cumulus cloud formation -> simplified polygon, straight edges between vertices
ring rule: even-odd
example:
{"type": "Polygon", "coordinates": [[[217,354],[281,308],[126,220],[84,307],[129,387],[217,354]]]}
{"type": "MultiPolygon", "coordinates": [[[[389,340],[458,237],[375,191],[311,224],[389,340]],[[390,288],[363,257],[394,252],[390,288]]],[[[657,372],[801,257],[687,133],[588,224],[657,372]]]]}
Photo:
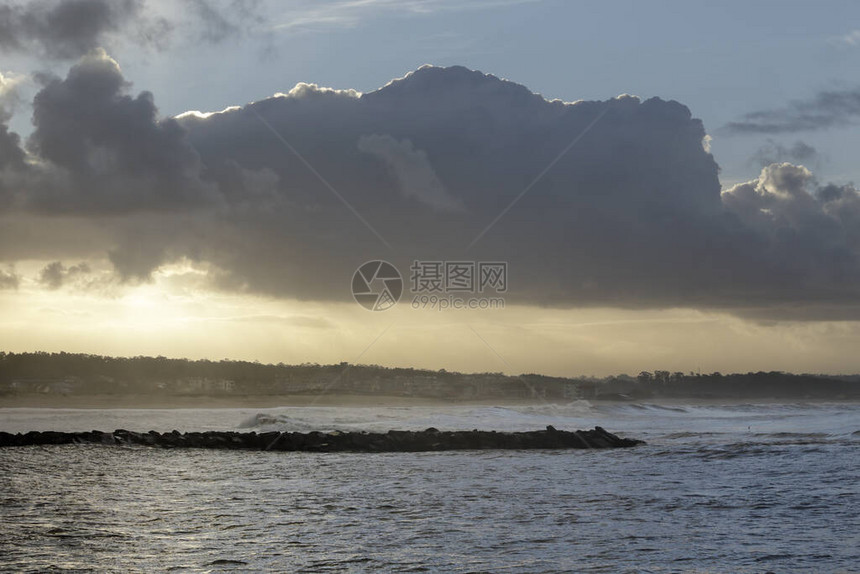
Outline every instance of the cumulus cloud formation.
{"type": "Polygon", "coordinates": [[[174,119],[159,119],[152,94],[146,91],[132,97],[118,64],[99,48],[84,57],[72,67],[66,79],[48,78],[33,102],[33,121],[35,128],[26,145],[41,163],[33,172],[33,189],[26,199],[36,209],[61,212],[84,211],[126,211],[138,209],[170,209],[197,202],[206,194],[206,187],[198,178],[201,167],[198,154],[186,141],[184,131],[174,119]]]}
{"type": "MultiPolygon", "coordinates": [[[[217,248],[202,247],[206,258],[225,270],[225,279],[245,288],[305,297],[343,298],[342,278],[369,257],[388,257],[408,267],[409,258],[476,257],[518,261],[522,299],[565,304],[575,301],[612,300],[635,279],[649,300],[670,298],[662,285],[677,265],[689,265],[689,255],[679,248],[676,225],[700,230],[685,243],[709,250],[709,234],[717,232],[713,215],[721,209],[716,165],[701,145],[705,129],[677,102],[621,97],[604,102],[550,103],[519,85],[463,68],[423,68],[370,94],[328,90],[308,86],[235,110],[206,117],[185,116],[181,122],[211,173],[227,174],[234,163],[246,170],[271,169],[279,179],[278,202],[250,215],[253,205],[242,207],[242,220],[227,214],[241,239],[217,248]],[[468,254],[466,249],[478,234],[599,117],[599,121],[468,254]],[[305,159],[339,194],[332,193],[304,163],[305,159]],[[340,197],[358,210],[364,221],[355,217],[340,197]],[[270,259],[268,265],[259,265],[261,248],[270,259]],[[393,249],[378,241],[377,232],[393,249]],[[651,268],[641,273],[647,259],[651,268]]],[[[225,198],[242,197],[221,185],[225,198]]],[[[679,290],[685,279],[676,278],[672,290],[679,290]]]]}
{"type": "Polygon", "coordinates": [[[766,166],[757,179],[737,185],[723,192],[723,199],[727,209],[738,216],[750,234],[750,245],[760,253],[764,268],[773,279],[771,289],[757,294],[763,299],[776,303],[809,301],[842,302],[854,306],[858,301],[858,286],[860,279],[860,193],[852,186],[816,186],[811,171],[801,166],[784,163],[766,166]]]}
{"type": "Polygon", "coordinates": [[[821,91],[810,99],[793,101],[786,107],[770,110],[760,110],[746,114],[738,120],[727,124],[724,129],[729,133],[744,134],[780,134],[822,130],[852,124],[860,115],[860,89],[854,89],[821,91]]]}
{"type": "MultiPolygon", "coordinates": [[[[351,273],[367,259],[389,259],[407,278],[412,260],[508,261],[511,287],[506,294],[509,302],[561,306],[698,307],[777,316],[799,306],[846,310],[859,302],[860,204],[852,186],[817,186],[807,168],[784,163],[766,166],[757,179],[721,192],[716,162],[703,146],[705,127],[679,102],[623,96],[604,101],[549,102],[520,85],[465,68],[423,67],[368,94],[306,84],[248,105],[215,113],[159,118],[152,94],[133,95],[117,64],[101,52],[93,52],[73,67],[67,77],[48,80],[34,102],[36,128],[26,146],[29,156],[17,201],[4,212],[20,223],[50,216],[56,223],[32,241],[18,242],[0,229],[0,257],[57,260],[61,248],[65,258],[108,260],[121,281],[146,281],[159,267],[181,260],[205,266],[212,288],[315,300],[348,301],[351,273]]],[[[44,285],[61,284],[71,271],[59,265],[45,270],[44,285]]],[[[798,145],[791,152],[812,153],[798,145]]]]}

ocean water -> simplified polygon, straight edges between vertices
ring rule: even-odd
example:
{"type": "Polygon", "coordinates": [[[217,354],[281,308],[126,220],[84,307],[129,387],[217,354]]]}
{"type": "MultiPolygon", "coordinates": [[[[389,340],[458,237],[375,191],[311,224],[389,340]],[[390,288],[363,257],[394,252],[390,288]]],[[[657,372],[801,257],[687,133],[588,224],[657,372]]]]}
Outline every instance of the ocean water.
{"type": "Polygon", "coordinates": [[[513,407],[409,407],[129,410],[0,409],[0,431],[47,430],[312,430],[467,429],[532,430],[551,425],[568,430],[600,425],[617,434],[645,439],[649,444],[631,449],[591,451],[489,451],[366,454],[180,450],[90,445],[0,448],[0,570],[14,572],[366,572],[672,572],[711,573],[860,572],[860,404],[817,404],[668,405],[576,402],[568,404],[513,407]]]}

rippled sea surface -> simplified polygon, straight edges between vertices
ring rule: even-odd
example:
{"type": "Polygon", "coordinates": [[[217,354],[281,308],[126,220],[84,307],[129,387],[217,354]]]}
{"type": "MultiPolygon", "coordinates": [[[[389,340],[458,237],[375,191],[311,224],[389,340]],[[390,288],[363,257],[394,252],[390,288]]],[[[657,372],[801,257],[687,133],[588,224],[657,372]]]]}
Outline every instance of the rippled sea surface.
{"type": "Polygon", "coordinates": [[[520,407],[278,408],[274,409],[106,410],[0,409],[0,430],[212,430],[381,430],[410,428],[532,430],[551,424],[567,430],[601,425],[611,431],[648,440],[648,446],[610,451],[489,451],[364,454],[180,450],[90,445],[0,448],[0,569],[17,572],[69,571],[92,572],[240,572],[251,571],[320,572],[380,571],[411,572],[860,572],[860,404],[702,406],[633,404],[601,405],[581,403],[520,407]]]}

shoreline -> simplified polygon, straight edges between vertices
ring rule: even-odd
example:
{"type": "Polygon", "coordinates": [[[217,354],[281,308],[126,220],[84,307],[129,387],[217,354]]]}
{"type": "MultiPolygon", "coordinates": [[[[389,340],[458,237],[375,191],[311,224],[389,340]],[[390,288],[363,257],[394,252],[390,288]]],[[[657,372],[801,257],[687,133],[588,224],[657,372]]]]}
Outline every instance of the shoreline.
{"type": "Polygon", "coordinates": [[[354,395],[350,394],[314,395],[289,394],[279,395],[257,395],[207,396],[189,395],[169,396],[147,395],[64,395],[21,394],[0,397],[0,409],[168,409],[267,408],[290,407],[415,407],[539,405],[548,403],[541,400],[507,399],[447,400],[434,398],[385,395],[354,395]]]}
{"type": "Polygon", "coordinates": [[[301,407],[384,407],[531,406],[568,404],[580,401],[602,405],[649,404],[669,406],[709,406],[751,404],[826,404],[830,403],[859,404],[857,399],[829,399],[794,397],[768,398],[695,398],[657,397],[628,401],[600,399],[575,399],[560,401],[538,399],[506,398],[462,400],[388,395],[341,394],[308,395],[304,394],[250,395],[56,395],[28,393],[24,394],[0,396],[0,409],[125,409],[134,410],[157,409],[215,409],[301,407]]]}

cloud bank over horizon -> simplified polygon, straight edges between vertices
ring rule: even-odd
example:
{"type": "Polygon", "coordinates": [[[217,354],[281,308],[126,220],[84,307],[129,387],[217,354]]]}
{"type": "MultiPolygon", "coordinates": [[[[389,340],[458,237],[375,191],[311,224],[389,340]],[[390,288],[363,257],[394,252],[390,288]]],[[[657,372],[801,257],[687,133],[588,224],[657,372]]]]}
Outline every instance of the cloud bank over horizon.
{"type": "MultiPolygon", "coordinates": [[[[34,131],[25,141],[0,124],[0,263],[37,259],[54,265],[38,279],[45,288],[60,289],[71,274],[85,276],[93,261],[109,261],[118,282],[146,282],[158,268],[183,260],[207,268],[211,288],[306,300],[345,301],[352,272],[368,259],[388,259],[406,274],[412,259],[509,261],[509,302],[530,305],[639,308],[691,307],[770,319],[860,318],[860,193],[852,186],[819,185],[807,168],[789,163],[768,163],[756,179],[722,191],[716,162],[705,148],[706,128],[680,102],[622,96],[603,101],[550,102],[523,86],[466,68],[425,66],[368,94],[301,84],[290,91],[216,113],[159,117],[155,95],[145,91],[135,94],[118,64],[103,50],[95,48],[73,65],[65,77],[40,77],[41,87],[33,102],[34,131]]],[[[0,278],[0,288],[17,288],[19,276],[6,270],[0,278]]],[[[797,146],[793,156],[815,153],[797,146]]]]}

